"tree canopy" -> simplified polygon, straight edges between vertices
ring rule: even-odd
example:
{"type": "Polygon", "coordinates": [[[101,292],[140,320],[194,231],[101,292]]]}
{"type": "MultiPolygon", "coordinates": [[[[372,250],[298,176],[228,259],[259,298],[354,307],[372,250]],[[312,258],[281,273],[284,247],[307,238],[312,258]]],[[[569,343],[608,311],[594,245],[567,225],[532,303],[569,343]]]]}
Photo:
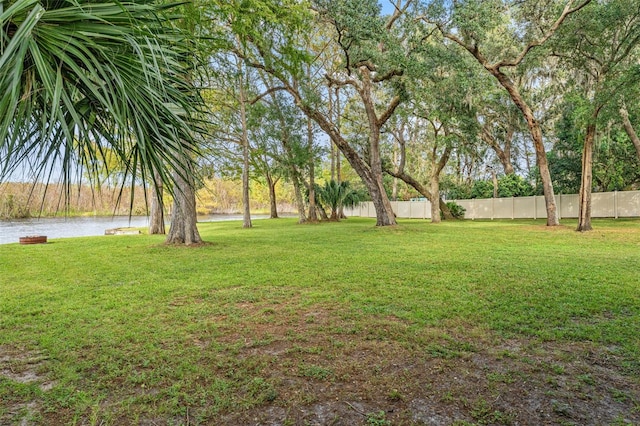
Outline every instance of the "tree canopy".
{"type": "MultiPolygon", "coordinates": [[[[208,174],[224,177],[243,171],[245,206],[249,206],[249,178],[267,183],[274,195],[277,182],[294,185],[299,210],[316,216],[314,189],[348,174],[354,186],[361,186],[375,204],[378,226],[395,224],[389,197],[410,199],[420,193],[438,206],[443,195],[506,196],[543,193],[549,225],[557,224],[555,192],[640,188],[638,122],[640,6],[631,0],[470,1],[394,0],[380,4],[376,1],[204,0],[181,7],[189,16],[177,14],[177,5],[150,2],[49,2],[24,0],[2,3],[1,148],[3,177],[27,163],[39,178],[59,169],[68,181],[79,169],[104,172],[102,163],[118,164],[132,182],[159,169],[161,180],[171,183],[169,169],[191,175],[198,170],[182,162],[206,164],[208,174]],[[198,64],[209,71],[206,76],[193,72],[198,64]]],[[[589,211],[587,194],[582,209],[589,211]]]]}

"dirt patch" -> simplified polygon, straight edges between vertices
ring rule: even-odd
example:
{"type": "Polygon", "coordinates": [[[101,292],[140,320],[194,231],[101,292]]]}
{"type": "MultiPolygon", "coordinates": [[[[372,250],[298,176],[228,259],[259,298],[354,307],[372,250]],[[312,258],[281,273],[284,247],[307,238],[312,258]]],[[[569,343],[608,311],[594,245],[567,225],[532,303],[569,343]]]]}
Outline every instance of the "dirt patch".
{"type": "Polygon", "coordinates": [[[396,318],[378,318],[362,330],[330,313],[314,314],[319,321],[307,322],[309,312],[301,312],[298,323],[268,327],[258,324],[251,328],[252,341],[259,341],[268,333],[270,342],[260,345],[244,345],[240,350],[239,357],[268,357],[268,368],[264,375],[274,386],[277,398],[248,410],[222,414],[220,424],[231,425],[472,425],[581,425],[640,424],[640,385],[638,378],[625,373],[616,351],[597,347],[589,343],[544,342],[522,339],[479,338],[473,331],[467,339],[459,332],[454,338],[443,330],[416,329],[396,318]]]}
{"type": "MultiPolygon", "coordinates": [[[[0,381],[8,381],[26,385],[35,385],[43,392],[51,391],[55,383],[48,380],[42,373],[43,365],[47,359],[46,355],[40,352],[21,349],[0,344],[0,381]]],[[[41,410],[40,402],[34,397],[30,399],[18,398],[14,399],[9,396],[3,399],[0,408],[0,424],[16,424],[25,425],[36,424],[34,419],[37,419],[41,410]]]]}
{"type": "MultiPolygon", "coordinates": [[[[125,378],[105,390],[109,395],[97,413],[88,413],[77,423],[168,425],[368,425],[586,425],[640,425],[640,378],[626,370],[618,348],[598,346],[589,342],[546,342],[528,339],[505,339],[467,324],[456,324],[446,328],[420,327],[395,317],[383,316],[352,317],[352,313],[316,307],[302,308],[284,303],[272,306],[256,303],[239,303],[233,320],[221,320],[214,333],[195,334],[184,340],[203,355],[192,367],[224,382],[225,388],[207,399],[195,399],[181,405],[183,415],[176,409],[164,416],[153,407],[175,397],[161,388],[147,388],[139,395],[127,387],[125,378]],[[213,411],[214,398],[229,398],[229,404],[213,411]]],[[[44,355],[0,346],[0,379],[36,385],[44,391],[48,383],[43,374],[44,355]]],[[[32,424],[61,425],[70,423],[79,413],[62,409],[43,413],[37,401],[16,398],[0,411],[0,424],[32,424]]],[[[212,384],[208,381],[193,381],[188,392],[193,393],[212,384]]]]}

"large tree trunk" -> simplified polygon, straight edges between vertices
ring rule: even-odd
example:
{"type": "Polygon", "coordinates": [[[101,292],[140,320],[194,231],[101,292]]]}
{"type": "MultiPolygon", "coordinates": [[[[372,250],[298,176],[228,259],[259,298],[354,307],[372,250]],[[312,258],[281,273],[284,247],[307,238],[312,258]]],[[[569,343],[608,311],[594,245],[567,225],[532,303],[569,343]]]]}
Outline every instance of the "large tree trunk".
{"type": "MultiPolygon", "coordinates": [[[[403,181],[408,185],[412,187],[419,193],[429,200],[433,206],[434,203],[433,201],[434,197],[433,194],[425,187],[413,177],[404,172],[397,172],[390,170],[385,169],[386,173],[403,181]]],[[[454,220],[455,218],[446,204],[442,198],[438,197],[437,203],[439,207],[439,212],[442,213],[442,217],[446,220],[454,220]]],[[[439,213],[437,216],[440,217],[439,213]]],[[[433,214],[432,217],[433,220],[433,214]]]]}
{"type": "Polygon", "coordinates": [[[532,111],[519,92],[509,77],[497,68],[486,68],[496,78],[509,94],[512,100],[521,111],[525,118],[533,140],[536,154],[536,160],[539,170],[543,187],[547,216],[547,226],[555,226],[559,225],[555,196],[545,149],[544,146],[541,128],[532,111]]]}
{"type": "MultiPolygon", "coordinates": [[[[399,147],[399,152],[394,151],[394,156],[399,154],[399,159],[394,158],[394,162],[398,164],[397,169],[393,171],[386,169],[383,170],[395,179],[400,179],[408,185],[412,187],[431,202],[431,219],[432,223],[440,223],[442,219],[449,220],[455,219],[449,208],[446,204],[439,196],[439,177],[451,154],[451,148],[447,147],[438,161],[437,156],[437,144],[430,155],[432,176],[430,178],[431,191],[414,178],[405,172],[406,156],[406,141],[404,137],[404,124],[402,124],[400,130],[396,135],[396,139],[399,147]]],[[[438,133],[439,129],[434,126],[434,133],[437,140],[438,133]]]]}
{"type": "Polygon", "coordinates": [[[627,134],[633,143],[637,153],[638,159],[640,162],[640,139],[635,130],[629,118],[628,112],[625,105],[623,105],[620,110],[620,114],[623,122],[623,126],[627,134]]]}
{"type": "Polygon", "coordinates": [[[375,103],[372,95],[373,91],[372,82],[370,71],[365,65],[360,68],[362,76],[362,86],[359,91],[366,111],[369,124],[369,158],[370,174],[372,182],[369,189],[372,200],[376,208],[377,226],[387,226],[396,224],[395,215],[383,184],[383,175],[382,162],[380,152],[380,132],[383,122],[377,115],[375,109],[375,103]]]}
{"type": "Polygon", "coordinates": [[[149,227],[149,235],[164,235],[166,232],[164,220],[164,212],[162,199],[163,189],[163,183],[158,173],[154,171],[154,187],[151,194],[150,222],[149,227]]]}
{"type": "MultiPolygon", "coordinates": [[[[338,130],[324,114],[317,110],[311,107],[308,103],[304,102],[302,96],[294,86],[287,86],[287,89],[294,98],[297,105],[306,115],[314,120],[329,136],[336,145],[343,153],[355,171],[360,177],[367,188],[371,197],[376,210],[377,226],[383,226],[396,225],[395,215],[382,183],[382,173],[381,162],[373,160],[367,164],[359,154],[344,138],[338,130]]],[[[399,103],[399,97],[396,97],[384,116],[384,120],[377,119],[376,127],[378,130],[377,138],[379,139],[379,133],[380,123],[387,120],[399,103]]],[[[375,146],[376,141],[370,140],[370,146],[375,146]]],[[[370,128],[370,135],[376,134],[374,130],[370,128]]]]}
{"type": "Polygon", "coordinates": [[[431,193],[433,196],[431,202],[431,223],[441,223],[440,210],[440,197],[438,196],[439,192],[439,176],[432,176],[430,180],[431,193]]]}
{"type": "Polygon", "coordinates": [[[596,129],[596,122],[593,120],[588,124],[585,138],[582,159],[582,168],[581,185],[579,195],[579,213],[577,230],[582,232],[592,230],[591,219],[591,206],[592,184],[592,173],[593,151],[596,129]]]}
{"type": "Polygon", "coordinates": [[[501,85],[508,93],[514,103],[522,112],[527,122],[533,140],[536,153],[536,159],[542,181],[547,215],[547,226],[554,226],[559,225],[554,192],[540,126],[528,104],[524,100],[519,91],[507,74],[501,71],[501,67],[517,67],[526,57],[532,48],[543,45],[558,29],[568,17],[589,4],[591,0],[586,0],[573,7],[573,1],[567,2],[561,14],[555,21],[543,34],[538,40],[531,40],[514,60],[502,60],[491,65],[480,49],[478,40],[468,42],[451,33],[443,33],[443,35],[463,47],[492,75],[496,78],[501,85]]]}
{"type": "Polygon", "coordinates": [[[176,183],[173,194],[174,198],[169,232],[166,241],[167,244],[177,244],[192,245],[201,243],[202,241],[197,228],[197,222],[196,203],[194,185],[191,171],[184,171],[180,173],[175,172],[174,177],[176,183]]]}

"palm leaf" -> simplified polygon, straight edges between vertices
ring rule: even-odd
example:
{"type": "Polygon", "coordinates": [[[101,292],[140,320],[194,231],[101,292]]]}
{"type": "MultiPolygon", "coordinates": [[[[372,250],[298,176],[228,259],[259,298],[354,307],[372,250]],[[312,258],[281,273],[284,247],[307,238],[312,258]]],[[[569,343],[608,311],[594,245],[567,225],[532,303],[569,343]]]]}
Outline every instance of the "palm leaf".
{"type": "Polygon", "coordinates": [[[83,176],[96,177],[101,170],[97,163],[105,159],[105,151],[115,155],[132,185],[157,171],[167,187],[171,188],[170,170],[191,170],[188,164],[197,150],[196,136],[200,130],[197,119],[202,103],[188,78],[193,58],[186,39],[163,14],[171,5],[156,5],[150,2],[96,2],[60,0],[40,3],[35,0],[18,0],[1,12],[0,57],[0,181],[17,170],[28,168],[34,178],[49,180],[58,171],[66,185],[83,176]]]}

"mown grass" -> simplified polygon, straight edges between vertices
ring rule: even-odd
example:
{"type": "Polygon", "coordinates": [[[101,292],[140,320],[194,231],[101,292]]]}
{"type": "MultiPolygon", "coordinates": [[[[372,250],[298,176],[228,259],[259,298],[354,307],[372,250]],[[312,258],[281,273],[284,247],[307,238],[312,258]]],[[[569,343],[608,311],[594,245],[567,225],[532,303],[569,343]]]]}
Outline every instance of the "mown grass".
{"type": "MultiPolygon", "coordinates": [[[[286,374],[324,384],[345,379],[341,367],[350,339],[392,340],[408,350],[445,358],[470,351],[490,339],[527,339],[542,342],[586,342],[619,355],[625,375],[640,375],[640,220],[596,220],[593,233],[574,233],[574,224],[566,220],[562,228],[548,229],[539,221],[467,221],[433,225],[424,221],[403,221],[395,228],[376,228],[370,219],[353,218],[339,223],[300,225],[289,219],[254,221],[254,229],[242,230],[237,222],[200,223],[201,234],[208,244],[194,248],[167,246],[155,235],[61,239],[37,246],[0,245],[0,353],[28,354],[4,363],[25,369],[25,358],[36,356],[39,381],[17,380],[0,373],[0,418],[20,419],[31,416],[34,422],[136,424],[145,419],[180,419],[184,423],[207,422],[223,414],[258,407],[284,397],[278,390],[286,374]],[[277,365],[277,374],[269,374],[280,354],[259,352],[285,340],[287,360],[277,365]],[[25,404],[36,400],[40,408],[30,414],[25,404]],[[437,335],[438,339],[425,338],[425,329],[437,335]],[[243,352],[248,347],[256,350],[249,356],[243,352]],[[464,336],[461,342],[450,336],[464,336]],[[318,341],[331,346],[330,352],[318,341]]],[[[510,383],[503,373],[489,373],[493,381],[510,383]]]]}

